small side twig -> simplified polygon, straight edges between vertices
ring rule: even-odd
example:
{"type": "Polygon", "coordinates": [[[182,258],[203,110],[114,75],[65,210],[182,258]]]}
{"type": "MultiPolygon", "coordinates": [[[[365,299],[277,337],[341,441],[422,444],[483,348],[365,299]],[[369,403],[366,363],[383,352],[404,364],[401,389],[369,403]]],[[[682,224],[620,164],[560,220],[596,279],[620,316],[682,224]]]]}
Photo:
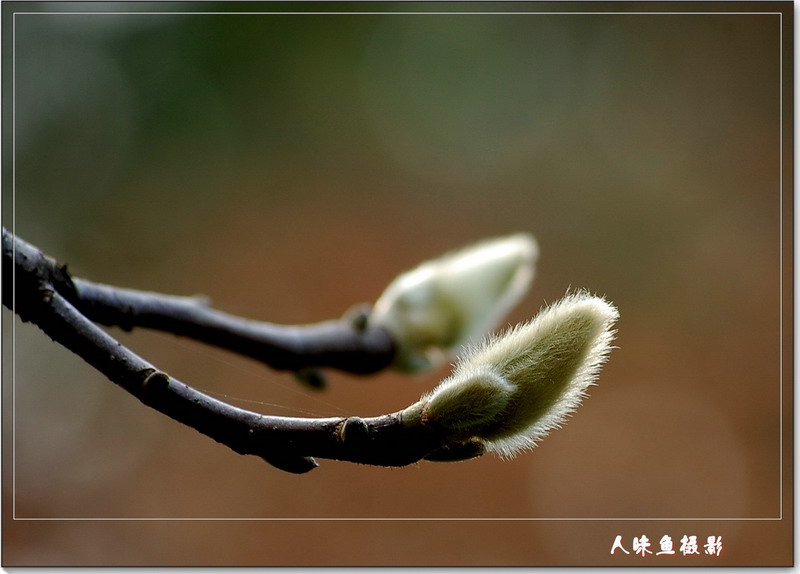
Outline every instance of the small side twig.
{"type": "Polygon", "coordinates": [[[117,326],[126,330],[138,327],[155,329],[191,338],[259,360],[276,369],[298,371],[329,367],[356,374],[374,373],[391,365],[396,350],[394,342],[386,330],[350,317],[303,326],[286,326],[242,318],[209,308],[207,298],[175,296],[109,286],[71,277],[66,267],[43,255],[37,248],[3,230],[3,252],[4,264],[12,265],[12,258],[17,264],[30,267],[29,262],[36,261],[37,276],[46,281],[88,319],[106,326],[117,326]]]}

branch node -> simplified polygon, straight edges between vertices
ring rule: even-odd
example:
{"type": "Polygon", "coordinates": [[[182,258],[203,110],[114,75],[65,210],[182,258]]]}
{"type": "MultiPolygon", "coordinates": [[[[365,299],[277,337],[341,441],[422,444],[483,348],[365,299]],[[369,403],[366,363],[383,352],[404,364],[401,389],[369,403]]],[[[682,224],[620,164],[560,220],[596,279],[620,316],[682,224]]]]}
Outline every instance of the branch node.
{"type": "Polygon", "coordinates": [[[146,369],[145,372],[152,371],[144,377],[143,386],[149,390],[162,390],[168,388],[170,381],[169,375],[160,371],[152,369],[146,369]]]}
{"type": "Polygon", "coordinates": [[[288,455],[284,454],[272,454],[261,456],[265,461],[281,470],[296,474],[304,474],[318,467],[318,464],[314,458],[288,455]]]}
{"type": "Polygon", "coordinates": [[[48,304],[50,303],[55,293],[54,289],[47,287],[41,287],[38,291],[38,295],[43,303],[48,304]]]}
{"type": "Polygon", "coordinates": [[[360,417],[355,416],[345,419],[339,427],[338,433],[339,437],[342,442],[357,442],[367,438],[370,433],[370,428],[366,421],[360,417]]]}
{"type": "Polygon", "coordinates": [[[346,322],[350,324],[356,331],[361,333],[365,332],[367,328],[372,307],[369,303],[365,303],[355,305],[346,311],[342,318],[346,322]]]}

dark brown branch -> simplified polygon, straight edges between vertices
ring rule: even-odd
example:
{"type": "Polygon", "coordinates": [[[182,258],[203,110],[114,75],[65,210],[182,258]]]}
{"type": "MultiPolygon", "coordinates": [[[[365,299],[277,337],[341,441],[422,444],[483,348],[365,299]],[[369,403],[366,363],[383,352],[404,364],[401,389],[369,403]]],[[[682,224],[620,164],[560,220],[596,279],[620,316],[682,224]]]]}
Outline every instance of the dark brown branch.
{"type": "Polygon", "coordinates": [[[125,347],[87,318],[55,289],[54,282],[70,283],[69,276],[64,269],[27,243],[20,252],[15,249],[16,240],[3,230],[3,280],[14,278],[10,289],[5,288],[3,304],[14,311],[25,321],[33,322],[55,341],[68,348],[146,405],[226,445],[237,453],[257,455],[277,467],[290,472],[303,473],[316,467],[315,457],[386,466],[403,466],[428,457],[432,460],[459,460],[480,455],[483,447],[473,443],[449,444],[440,432],[423,425],[405,426],[400,412],[372,418],[296,418],[263,415],[235,407],[204,394],[169,376],[125,347]]]}
{"type": "Polygon", "coordinates": [[[209,308],[207,299],[199,297],[181,297],[108,286],[69,276],[67,268],[40,254],[38,249],[20,239],[16,238],[3,229],[3,249],[4,265],[14,257],[20,266],[34,260],[38,262],[38,277],[49,281],[55,289],[88,319],[107,326],[117,326],[127,330],[137,327],[152,328],[191,338],[257,359],[276,369],[299,371],[321,367],[330,367],[353,373],[366,374],[381,370],[391,365],[396,349],[391,336],[382,328],[367,325],[367,321],[349,318],[302,326],[285,326],[241,318],[209,308]]]}
{"type": "Polygon", "coordinates": [[[90,322],[57,293],[40,291],[42,304],[32,320],[52,338],[70,349],[148,406],[206,435],[240,453],[257,455],[278,467],[291,472],[305,472],[315,467],[314,456],[348,461],[392,466],[410,464],[441,446],[442,440],[429,430],[404,428],[398,415],[387,415],[370,419],[350,418],[326,418],[316,419],[268,416],[238,408],[208,396],[169,376],[127,349],[105,332],[90,322]]]}

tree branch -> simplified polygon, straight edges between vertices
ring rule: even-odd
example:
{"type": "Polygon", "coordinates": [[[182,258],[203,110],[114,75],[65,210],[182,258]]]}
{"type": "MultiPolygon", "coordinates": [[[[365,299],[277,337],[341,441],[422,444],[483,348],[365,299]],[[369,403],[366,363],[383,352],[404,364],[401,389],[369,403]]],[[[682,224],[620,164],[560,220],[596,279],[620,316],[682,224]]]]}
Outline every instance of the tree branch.
{"type": "Polygon", "coordinates": [[[12,259],[19,265],[28,266],[35,260],[36,277],[46,281],[88,319],[107,326],[117,326],[126,330],[136,327],[150,328],[188,337],[259,360],[276,369],[299,371],[321,367],[330,367],[351,373],[366,374],[382,370],[391,364],[396,352],[395,344],[385,328],[367,325],[365,310],[351,317],[304,326],[285,326],[241,318],[209,308],[207,299],[200,297],[182,297],[114,287],[71,277],[66,267],[42,255],[39,249],[3,230],[3,251],[4,265],[10,264],[12,259]]]}
{"type": "Polygon", "coordinates": [[[369,321],[330,322],[303,328],[283,328],[245,320],[212,310],[197,298],[175,297],[109,287],[71,278],[66,268],[3,229],[3,304],[75,353],[148,406],[204,434],[240,453],[259,456],[273,465],[289,472],[304,473],[316,467],[316,457],[387,466],[402,466],[421,460],[458,461],[493,451],[509,457],[532,446],[573,412],[609,355],[619,313],[612,303],[584,291],[569,294],[530,320],[467,350],[459,359],[451,375],[404,410],[376,417],[301,418],[269,416],[237,408],[204,394],[173,378],[124,347],[90,319],[121,326],[145,325],[187,335],[236,350],[286,368],[300,368],[302,373],[322,363],[365,373],[357,364],[375,348],[364,342],[377,341],[378,356],[385,360],[404,353],[406,368],[429,362],[428,349],[451,339],[453,323],[472,315],[484,324],[486,311],[497,311],[518,295],[520,281],[502,281],[510,269],[527,284],[533,252],[532,239],[520,236],[497,240],[424,264],[394,281],[379,299],[369,321]],[[398,353],[386,331],[366,328],[370,320],[386,326],[402,343],[398,353]],[[463,289],[464,281],[479,281],[480,288],[463,289]]]}
{"type": "MultiPolygon", "coordinates": [[[[212,438],[239,453],[259,456],[276,467],[293,473],[304,473],[316,467],[315,457],[386,466],[403,466],[427,457],[433,460],[461,460],[482,454],[483,446],[473,441],[450,443],[443,432],[418,421],[404,421],[401,412],[370,418],[301,418],[269,416],[238,408],[208,396],[171,377],[128,349],[92,322],[58,290],[81,291],[70,278],[65,267],[46,257],[36,248],[13,236],[3,229],[3,304],[18,314],[23,321],[33,322],[54,340],[75,353],[146,405],[212,438]]],[[[180,298],[168,298],[172,303],[184,301],[180,298]]],[[[100,305],[104,310],[115,307],[100,305]]]]}

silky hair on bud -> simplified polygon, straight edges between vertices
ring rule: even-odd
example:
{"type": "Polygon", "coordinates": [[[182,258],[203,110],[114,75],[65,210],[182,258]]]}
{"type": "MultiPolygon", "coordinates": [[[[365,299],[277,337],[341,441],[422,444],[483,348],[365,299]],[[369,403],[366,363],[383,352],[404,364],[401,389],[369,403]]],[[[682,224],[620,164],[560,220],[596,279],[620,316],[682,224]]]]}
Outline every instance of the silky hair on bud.
{"type": "Polygon", "coordinates": [[[618,311],[611,303],[583,291],[571,294],[540,312],[533,320],[515,327],[467,351],[457,364],[452,375],[433,391],[426,408],[432,420],[441,420],[449,428],[470,432],[485,444],[487,451],[495,451],[506,458],[532,446],[552,430],[561,426],[580,403],[588,388],[596,380],[599,369],[608,357],[614,333],[612,326],[618,318],[618,311]]]}
{"type": "Polygon", "coordinates": [[[478,433],[486,424],[490,423],[503,413],[516,388],[486,365],[481,365],[466,373],[461,373],[460,378],[447,378],[427,396],[422,398],[425,405],[422,414],[423,422],[447,429],[469,432],[471,429],[478,433]]]}

